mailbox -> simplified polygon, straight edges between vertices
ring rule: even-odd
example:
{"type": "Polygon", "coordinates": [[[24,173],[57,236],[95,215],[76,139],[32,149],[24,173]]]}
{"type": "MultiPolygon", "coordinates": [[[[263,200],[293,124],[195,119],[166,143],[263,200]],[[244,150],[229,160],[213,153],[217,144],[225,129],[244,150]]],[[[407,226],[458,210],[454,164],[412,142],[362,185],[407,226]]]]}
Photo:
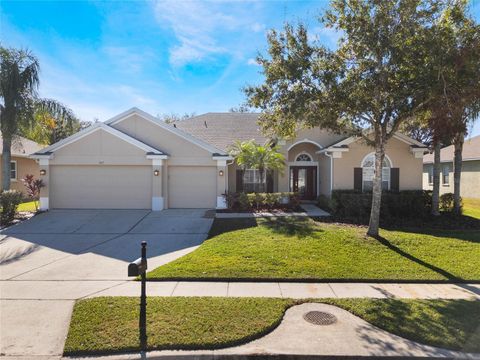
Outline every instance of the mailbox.
{"type": "Polygon", "coordinates": [[[138,258],[133,262],[128,265],[128,276],[138,276],[144,273],[147,269],[147,261],[142,259],[143,258],[138,258]]]}

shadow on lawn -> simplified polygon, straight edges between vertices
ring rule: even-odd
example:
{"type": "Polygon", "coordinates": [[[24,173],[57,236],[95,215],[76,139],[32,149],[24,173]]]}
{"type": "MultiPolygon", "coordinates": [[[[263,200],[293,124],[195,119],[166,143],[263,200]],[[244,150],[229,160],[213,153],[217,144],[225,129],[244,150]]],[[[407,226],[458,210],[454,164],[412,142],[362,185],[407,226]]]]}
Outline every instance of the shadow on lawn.
{"type": "Polygon", "coordinates": [[[274,232],[279,234],[291,236],[296,236],[300,238],[307,237],[316,237],[316,233],[323,232],[310,218],[306,217],[282,217],[278,218],[264,218],[261,223],[263,225],[267,227],[274,232]]]}
{"type": "Polygon", "coordinates": [[[377,241],[391,250],[405,258],[427,268],[443,276],[449,280],[453,282],[458,282],[464,280],[460,278],[443,269],[431,264],[424,261],[406,252],[398,247],[394,245],[385,238],[381,236],[376,237],[377,241]]]}
{"type": "MultiPolygon", "coordinates": [[[[363,314],[358,314],[367,321],[385,330],[411,340],[445,348],[470,352],[480,352],[480,328],[479,324],[480,314],[480,302],[464,300],[430,300],[402,301],[394,299],[371,300],[370,306],[365,307],[363,314]],[[432,317],[432,312],[438,315],[432,317]]],[[[369,337],[365,340],[375,342],[376,340],[369,337]]],[[[350,310],[355,314],[355,307],[350,310]]],[[[375,343],[375,345],[388,345],[375,343]]]]}
{"type": "Polygon", "coordinates": [[[221,219],[216,218],[213,223],[209,232],[208,237],[209,238],[225,233],[240,230],[246,229],[258,226],[256,218],[243,218],[221,219]]]}

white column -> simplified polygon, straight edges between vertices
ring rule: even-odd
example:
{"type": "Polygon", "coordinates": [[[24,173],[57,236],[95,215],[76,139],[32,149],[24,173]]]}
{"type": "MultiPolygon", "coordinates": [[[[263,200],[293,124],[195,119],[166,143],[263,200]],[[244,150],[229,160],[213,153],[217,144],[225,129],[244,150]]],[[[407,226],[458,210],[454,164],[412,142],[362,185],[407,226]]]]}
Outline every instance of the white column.
{"type": "Polygon", "coordinates": [[[152,159],[152,178],[153,176],[152,185],[152,211],[160,211],[164,209],[164,200],[162,190],[163,165],[163,159],[152,159]]]}
{"type": "Polygon", "coordinates": [[[216,209],[223,209],[227,208],[226,200],[224,195],[227,190],[228,192],[228,182],[227,165],[226,160],[217,160],[217,190],[216,209]]]}
{"type": "Polygon", "coordinates": [[[48,158],[40,158],[39,160],[40,170],[40,178],[45,185],[40,191],[39,204],[39,211],[45,211],[49,210],[49,177],[50,173],[49,160],[48,158]],[[41,174],[44,171],[44,175],[41,174]]]}

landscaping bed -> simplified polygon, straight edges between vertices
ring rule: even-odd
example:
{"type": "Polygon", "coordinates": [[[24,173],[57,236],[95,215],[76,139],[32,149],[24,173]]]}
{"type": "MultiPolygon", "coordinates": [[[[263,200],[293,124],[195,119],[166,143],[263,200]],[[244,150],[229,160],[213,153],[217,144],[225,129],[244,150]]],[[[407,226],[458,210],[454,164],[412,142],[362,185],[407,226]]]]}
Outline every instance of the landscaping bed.
{"type": "MultiPolygon", "coordinates": [[[[304,302],[287,299],[257,298],[177,298],[149,297],[148,302],[147,333],[149,350],[160,349],[213,349],[227,347],[247,342],[260,337],[271,331],[280,323],[284,313],[288,307],[304,302]]],[[[471,352],[480,352],[480,335],[477,330],[480,319],[480,301],[452,300],[404,300],[382,299],[326,299],[321,301],[309,300],[335,305],[345,309],[376,326],[400,336],[429,345],[471,352]]],[[[83,355],[134,351],[139,349],[138,326],[138,299],[122,297],[105,297],[77,301],[74,309],[64,352],[67,355],[83,355]]]]}
{"type": "Polygon", "coordinates": [[[181,280],[228,280],[253,279],[257,280],[350,281],[389,281],[480,282],[480,231],[472,230],[430,230],[426,229],[406,230],[381,230],[381,238],[377,239],[365,236],[366,228],[352,225],[315,222],[308,218],[286,217],[285,218],[239,219],[215,219],[208,239],[196,250],[174,261],[155,269],[147,274],[149,280],[165,280],[170,279],[181,280]]]}

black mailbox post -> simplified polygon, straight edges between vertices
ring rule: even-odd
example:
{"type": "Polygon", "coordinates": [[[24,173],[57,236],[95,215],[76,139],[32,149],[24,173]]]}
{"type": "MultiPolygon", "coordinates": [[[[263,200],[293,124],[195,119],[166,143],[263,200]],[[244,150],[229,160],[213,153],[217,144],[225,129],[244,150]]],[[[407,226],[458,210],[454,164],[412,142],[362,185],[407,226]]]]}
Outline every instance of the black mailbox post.
{"type": "Polygon", "coordinates": [[[140,343],[140,347],[142,351],[146,351],[147,349],[146,321],[146,273],[147,267],[146,246],[147,244],[144,240],[141,244],[141,257],[136,260],[128,265],[128,276],[141,276],[141,291],[140,306],[139,327],[140,343]]]}

